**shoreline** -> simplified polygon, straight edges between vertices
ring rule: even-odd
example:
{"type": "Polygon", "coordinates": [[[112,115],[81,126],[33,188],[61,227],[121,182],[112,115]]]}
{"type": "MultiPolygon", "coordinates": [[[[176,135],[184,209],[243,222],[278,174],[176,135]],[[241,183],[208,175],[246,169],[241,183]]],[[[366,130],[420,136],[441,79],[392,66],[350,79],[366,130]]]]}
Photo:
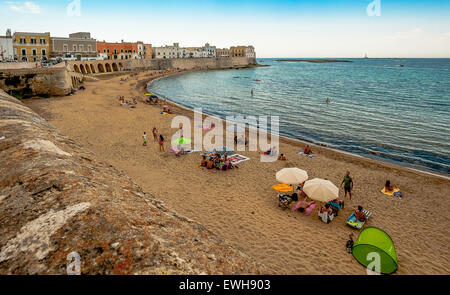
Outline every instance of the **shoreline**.
{"type": "Polygon", "coordinates": [[[156,77],[148,77],[150,70],[133,75],[126,75],[129,81],[121,82],[122,76],[84,83],[86,89],[68,97],[28,100],[24,102],[45,118],[63,134],[91,151],[96,160],[114,166],[146,192],[162,201],[170,209],[200,223],[232,245],[266,266],[271,274],[365,274],[365,269],[345,251],[345,244],[351,232],[356,238],[359,232],[348,227],[344,222],[355,206],[361,205],[374,212],[366,226],[381,228],[389,234],[395,243],[399,264],[398,274],[444,274],[450,271],[448,256],[448,217],[435,208],[447,213],[450,208],[447,200],[450,184],[448,180],[369,160],[320,147],[314,148],[318,156],[312,159],[295,154],[303,144],[280,137],[280,151],[286,155],[288,160],[268,163],[260,162],[259,152],[238,152],[249,159],[230,171],[209,171],[198,168],[201,153],[195,153],[177,158],[171,153],[159,151],[158,144],[150,138],[148,146],[143,146],[141,136],[144,130],[149,134],[153,126],[169,140],[176,130],[170,127],[172,118],[177,115],[193,116],[193,111],[171,104],[175,114],[164,116],[160,114],[160,107],[144,104],[140,98],[135,109],[118,105],[118,95],[142,98],[148,82],[156,77]],[[342,188],[339,193],[340,198],[345,200],[345,207],[331,223],[325,224],[318,219],[316,210],[308,217],[290,210],[283,211],[279,208],[276,193],[271,186],[277,183],[274,173],[286,167],[298,167],[307,171],[310,178],[326,178],[339,186],[346,169],[350,171],[355,183],[353,199],[345,198],[342,188]],[[380,191],[387,178],[401,188],[404,195],[402,200],[384,195],[380,191]]]}
{"type": "MultiPolygon", "coordinates": [[[[401,165],[403,164],[393,161],[370,158],[372,157],[365,155],[361,155],[343,150],[336,147],[324,145],[314,142],[312,142],[291,137],[285,135],[279,134],[279,138],[284,141],[304,145],[308,144],[315,149],[325,149],[331,152],[338,153],[357,158],[362,159],[366,161],[372,161],[376,164],[386,166],[387,168],[400,169],[405,169],[412,172],[421,173],[431,176],[444,179],[446,180],[450,180],[450,176],[440,172],[429,169],[424,168],[416,168],[412,167],[407,164],[401,165]]],[[[152,79],[146,82],[144,87],[142,91],[143,96],[148,90],[149,84],[153,83],[161,79],[183,74],[190,72],[193,72],[193,70],[189,71],[184,71],[177,73],[163,76],[152,79]]],[[[169,105],[174,106],[187,112],[194,112],[194,110],[188,106],[175,102],[166,97],[162,97],[166,99],[169,105]]],[[[207,117],[213,117],[223,122],[225,121],[224,119],[215,115],[203,112],[203,120],[207,117]]],[[[248,127],[246,127],[246,133],[248,133],[248,127]]]]}

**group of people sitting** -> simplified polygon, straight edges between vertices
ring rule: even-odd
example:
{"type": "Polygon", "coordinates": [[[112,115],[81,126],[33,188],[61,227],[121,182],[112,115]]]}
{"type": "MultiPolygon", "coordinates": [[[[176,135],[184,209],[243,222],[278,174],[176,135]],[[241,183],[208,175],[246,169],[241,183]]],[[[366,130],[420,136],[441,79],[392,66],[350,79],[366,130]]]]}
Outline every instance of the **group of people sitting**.
{"type": "Polygon", "coordinates": [[[219,153],[215,153],[209,156],[203,155],[202,158],[200,165],[201,167],[205,167],[208,169],[214,169],[226,171],[234,168],[238,168],[237,166],[233,165],[231,161],[230,162],[226,154],[222,157],[223,156],[219,153]]]}
{"type": "Polygon", "coordinates": [[[136,98],[132,98],[132,101],[125,100],[124,96],[119,96],[119,102],[120,106],[133,106],[137,105],[137,101],[136,98]]]}

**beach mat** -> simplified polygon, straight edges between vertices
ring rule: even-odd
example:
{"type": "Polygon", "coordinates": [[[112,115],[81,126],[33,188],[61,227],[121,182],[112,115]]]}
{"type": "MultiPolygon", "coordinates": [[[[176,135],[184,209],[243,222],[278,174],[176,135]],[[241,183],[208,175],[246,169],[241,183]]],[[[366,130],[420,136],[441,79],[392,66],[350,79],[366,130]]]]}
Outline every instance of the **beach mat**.
{"type": "MultiPolygon", "coordinates": [[[[356,229],[360,229],[364,226],[365,222],[363,222],[356,220],[356,217],[354,213],[352,213],[352,215],[346,220],[346,224],[351,227],[356,229]]],[[[365,213],[368,221],[372,213],[368,210],[363,210],[363,213],[365,213]]]]}
{"type": "Polygon", "coordinates": [[[315,158],[316,156],[317,155],[311,154],[306,154],[303,152],[297,152],[298,155],[300,155],[311,158],[315,158]]]}
{"type": "Polygon", "coordinates": [[[402,196],[401,192],[400,194],[400,189],[395,187],[393,191],[386,191],[386,190],[384,187],[381,191],[383,194],[394,197],[398,197],[401,198],[402,196]]]}
{"type": "Polygon", "coordinates": [[[251,159],[242,155],[236,154],[233,155],[227,157],[227,159],[234,165],[250,160],[251,159]]]}

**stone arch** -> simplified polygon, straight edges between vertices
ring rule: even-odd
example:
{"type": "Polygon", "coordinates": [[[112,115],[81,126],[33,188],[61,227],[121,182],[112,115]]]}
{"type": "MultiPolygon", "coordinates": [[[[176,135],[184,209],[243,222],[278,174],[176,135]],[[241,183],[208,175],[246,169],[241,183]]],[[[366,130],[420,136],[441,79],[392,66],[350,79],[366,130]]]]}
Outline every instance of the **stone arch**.
{"type": "Polygon", "coordinates": [[[117,64],[116,63],[112,63],[112,64],[113,71],[118,71],[119,70],[117,64]]]}
{"type": "Polygon", "coordinates": [[[82,65],[81,63],[80,68],[82,74],[86,74],[86,71],[83,64],[82,65]]]}
{"type": "Polygon", "coordinates": [[[112,69],[110,64],[108,63],[105,64],[106,72],[112,72],[112,69]]]}
{"type": "Polygon", "coordinates": [[[105,72],[105,68],[104,68],[103,64],[99,63],[98,66],[98,72],[100,73],[104,73],[105,72]]]}
{"type": "Polygon", "coordinates": [[[92,73],[95,73],[95,68],[93,64],[90,64],[90,68],[92,73]]]}
{"type": "Polygon", "coordinates": [[[89,65],[87,64],[85,65],[85,69],[87,73],[87,74],[91,74],[91,70],[89,65]]]}
{"type": "Polygon", "coordinates": [[[78,65],[74,64],[76,65],[73,65],[73,70],[78,73],[81,73],[80,68],[79,69],[78,65]]]}

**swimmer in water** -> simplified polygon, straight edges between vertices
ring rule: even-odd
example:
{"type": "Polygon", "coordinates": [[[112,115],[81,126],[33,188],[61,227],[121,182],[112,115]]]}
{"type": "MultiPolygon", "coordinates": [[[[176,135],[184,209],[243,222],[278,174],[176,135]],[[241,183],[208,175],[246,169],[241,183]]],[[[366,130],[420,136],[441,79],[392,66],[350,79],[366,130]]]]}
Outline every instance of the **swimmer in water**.
{"type": "Polygon", "coordinates": [[[253,97],[254,93],[253,88],[251,91],[251,94],[253,97]]]}
{"type": "Polygon", "coordinates": [[[330,103],[330,100],[327,96],[326,101],[327,104],[330,103]]]}

